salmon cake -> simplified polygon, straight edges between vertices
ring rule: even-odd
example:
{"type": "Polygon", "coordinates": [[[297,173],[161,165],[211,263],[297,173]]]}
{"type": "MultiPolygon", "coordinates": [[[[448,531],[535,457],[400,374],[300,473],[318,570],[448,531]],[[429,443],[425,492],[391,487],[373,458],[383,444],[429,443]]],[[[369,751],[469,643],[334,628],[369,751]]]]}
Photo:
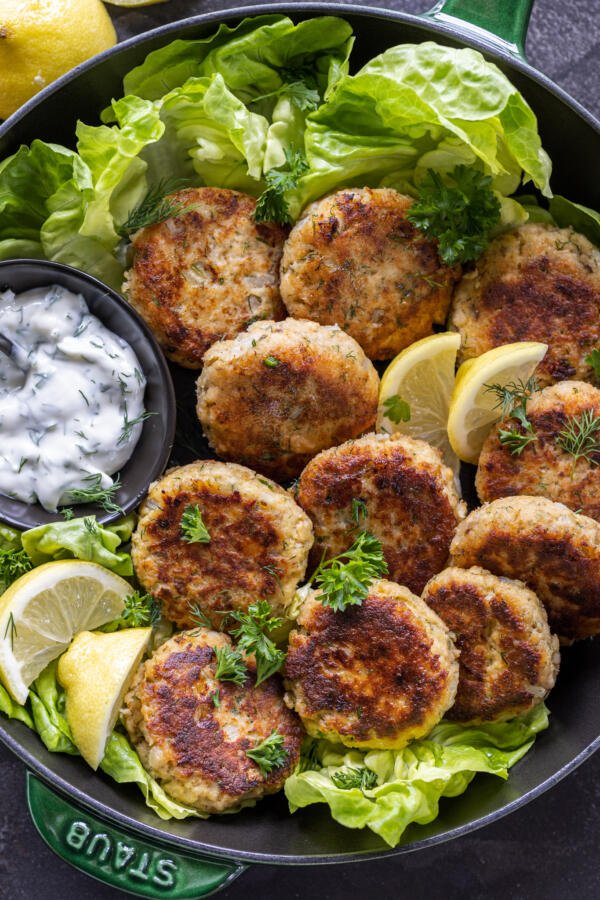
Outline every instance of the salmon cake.
{"type": "Polygon", "coordinates": [[[356,342],[336,326],[324,326],[304,320],[288,319],[281,322],[258,322],[233,340],[216,343],[205,355],[204,368],[198,380],[197,412],[205,435],[218,456],[246,465],[281,481],[296,477],[308,461],[322,449],[336,445],[373,427],[376,418],[379,383],[377,372],[356,342]]]}
{"type": "Polygon", "coordinates": [[[560,661],[558,638],[550,633],[545,609],[539,598],[520,581],[497,577],[476,566],[467,570],[451,567],[433,577],[423,590],[423,599],[445,623],[452,633],[459,653],[459,680],[455,703],[445,715],[449,720],[473,724],[503,721],[525,713],[544,699],[555,683],[560,661]]]}
{"type": "Polygon", "coordinates": [[[407,213],[414,201],[393,189],[364,187],[342,190],[322,198],[306,208],[285,242],[281,267],[281,293],[289,315],[314,320],[324,325],[339,325],[358,342],[370,359],[389,359],[413,342],[432,333],[434,324],[443,324],[447,316],[454,284],[460,275],[460,267],[451,268],[441,262],[435,243],[425,237],[407,218],[407,213]]]}
{"type": "Polygon", "coordinates": [[[350,606],[340,613],[320,603],[318,591],[310,591],[301,608],[295,627],[291,632],[285,669],[286,701],[297,711],[309,735],[364,749],[396,749],[429,732],[454,702],[458,679],[457,653],[446,625],[425,603],[406,588],[385,580],[375,580],[362,604],[350,606]]]}
{"type": "Polygon", "coordinates": [[[526,412],[535,437],[520,453],[511,453],[510,447],[500,441],[501,433],[511,429],[524,432],[513,418],[505,418],[491,430],[483,446],[479,461],[476,478],[477,493],[482,501],[490,501],[502,497],[520,494],[541,496],[563,503],[570,508],[600,521],[600,390],[585,382],[563,381],[532,394],[526,405],[526,412]]]}
{"type": "Polygon", "coordinates": [[[452,565],[465,569],[478,565],[496,575],[523,581],[539,598],[545,606],[550,627],[565,644],[600,633],[600,523],[586,516],[573,512],[564,505],[541,497],[515,496],[496,500],[472,512],[459,526],[450,548],[452,565]]]}
{"type": "Polygon", "coordinates": [[[152,485],[140,511],[138,523],[132,537],[132,559],[136,576],[143,587],[160,602],[163,615],[182,629],[197,625],[198,611],[216,627],[232,624],[226,612],[244,611],[258,599],[268,600],[275,616],[285,617],[297,586],[304,576],[309,551],[312,544],[312,527],[309,519],[282,487],[242,466],[207,460],[172,469],[152,485]]]}
{"type": "Polygon", "coordinates": [[[458,524],[466,515],[466,507],[457,492],[452,471],[443,463],[440,452],[425,442],[402,435],[369,434],[360,438],[321,452],[306,467],[300,477],[295,494],[296,500],[312,519],[315,540],[310,562],[315,567],[324,555],[328,559],[347,550],[355,540],[358,529],[366,529],[381,541],[390,579],[420,594],[428,579],[447,565],[450,544],[458,524]]]}
{"type": "Polygon", "coordinates": [[[141,665],[125,698],[122,721],[145,769],[173,799],[207,814],[233,812],[281,789],[298,762],[303,733],[299,720],[284,702],[281,680],[275,675],[257,685],[255,663],[247,660],[247,678],[240,684],[217,677],[219,651],[232,648],[230,637],[214,631],[198,629],[177,634],[159,647],[151,657],[141,665]],[[261,766],[248,754],[275,733],[281,737],[273,767],[261,766]]]}
{"type": "Polygon", "coordinates": [[[541,385],[569,379],[591,381],[594,372],[586,360],[592,349],[600,345],[600,251],[585,237],[570,228],[558,228],[552,225],[532,223],[523,225],[493,239],[472,270],[464,274],[455,291],[450,319],[451,327],[460,332],[462,340],[459,362],[475,357],[499,345],[521,341],[540,341],[548,344],[548,352],[535,372],[541,385]]]}
{"type": "Polygon", "coordinates": [[[280,319],[285,313],[279,293],[279,267],[286,231],[277,224],[255,222],[253,216],[257,201],[248,195],[224,188],[202,187],[177,191],[166,198],[174,213],[162,222],[140,229],[132,238],[133,263],[125,276],[123,292],[130,303],[149,325],[169,359],[187,368],[201,369],[204,352],[217,340],[233,337],[257,319],[280,319]]]}

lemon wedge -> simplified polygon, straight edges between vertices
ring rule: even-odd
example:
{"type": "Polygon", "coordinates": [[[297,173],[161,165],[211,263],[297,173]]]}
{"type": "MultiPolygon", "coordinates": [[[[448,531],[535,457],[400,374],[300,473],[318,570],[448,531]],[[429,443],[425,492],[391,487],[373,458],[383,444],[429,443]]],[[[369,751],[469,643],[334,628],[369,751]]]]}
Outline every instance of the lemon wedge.
{"type": "Polygon", "coordinates": [[[448,434],[451,446],[461,460],[476,464],[484,442],[493,424],[500,419],[501,413],[495,393],[487,389],[490,384],[503,386],[512,382],[525,381],[532,376],[538,363],[544,358],[548,348],[546,344],[535,342],[520,342],[500,346],[462,364],[458,370],[450,404],[448,423],[448,434]]]}
{"type": "Polygon", "coordinates": [[[149,643],[152,632],[152,628],[132,628],[110,633],[93,633],[86,631],[79,633],[59,661],[57,676],[66,693],[66,715],[74,741],[82,756],[93,769],[97,769],[103,758],[107,741],[115,725],[127,689],[149,643]]]}
{"type": "Polygon", "coordinates": [[[22,704],[26,701],[29,686],[46,666],[51,661],[62,654],[77,632],[98,627],[118,617],[124,609],[124,599],[132,590],[127,581],[96,563],[76,560],[65,560],[47,563],[34,569],[22,576],[10,586],[0,598],[0,680],[15,700],[22,704]]]}
{"type": "Polygon", "coordinates": [[[447,425],[449,405],[454,383],[456,358],[461,339],[459,333],[447,332],[430,336],[416,342],[404,350],[390,363],[381,380],[377,421],[377,430],[389,433],[399,432],[426,441],[442,451],[445,462],[457,473],[459,464],[448,440],[447,425]]]}

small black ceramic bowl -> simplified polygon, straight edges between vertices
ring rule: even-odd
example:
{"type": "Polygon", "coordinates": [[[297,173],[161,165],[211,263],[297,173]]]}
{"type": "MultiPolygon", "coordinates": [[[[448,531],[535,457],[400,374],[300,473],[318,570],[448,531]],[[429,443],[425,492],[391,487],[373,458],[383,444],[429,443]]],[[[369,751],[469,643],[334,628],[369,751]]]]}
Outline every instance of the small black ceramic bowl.
{"type": "MultiPolygon", "coordinates": [[[[127,342],[136,354],[147,381],[144,400],[145,409],[152,414],[144,421],[141,434],[132,455],[120,471],[121,488],[112,496],[123,512],[106,511],[96,504],[72,505],[75,516],[95,515],[100,523],[106,523],[117,519],[137,506],[146,494],[149,484],[161,474],[167,464],[173,444],[175,429],[175,392],[163,353],[146,324],[121,296],[92,276],[64,264],[39,260],[17,259],[0,262],[0,292],[10,289],[15,293],[56,284],[84,297],[90,311],[108,328],[127,342]]],[[[49,513],[38,504],[26,504],[0,494],[0,521],[22,530],[62,519],[61,514],[49,513]]]]}

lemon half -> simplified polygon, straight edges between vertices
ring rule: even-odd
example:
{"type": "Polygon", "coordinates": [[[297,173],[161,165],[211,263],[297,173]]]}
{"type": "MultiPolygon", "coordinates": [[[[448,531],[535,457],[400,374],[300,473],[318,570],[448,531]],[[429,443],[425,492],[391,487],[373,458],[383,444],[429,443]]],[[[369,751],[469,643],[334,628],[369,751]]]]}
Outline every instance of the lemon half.
{"type": "Polygon", "coordinates": [[[458,461],[449,443],[447,432],[447,423],[450,399],[454,383],[456,358],[460,343],[460,334],[453,332],[446,332],[427,337],[411,345],[395,357],[386,370],[381,381],[377,421],[377,430],[389,433],[399,432],[426,441],[442,451],[445,462],[457,473],[458,461]],[[406,420],[394,421],[394,400],[406,403],[411,416],[406,420]]]}
{"type": "Polygon", "coordinates": [[[129,582],[96,563],[76,560],[65,560],[46,563],[25,574],[12,584],[0,598],[0,679],[14,699],[22,704],[26,701],[29,686],[48,664],[63,653],[77,632],[98,627],[118,617],[124,609],[124,598],[132,591],[129,582]]]}
{"type": "Polygon", "coordinates": [[[525,381],[533,375],[537,365],[544,357],[548,348],[546,344],[535,342],[521,342],[500,346],[462,364],[458,370],[450,404],[448,423],[448,435],[453,450],[462,461],[476,464],[484,442],[491,428],[501,417],[496,394],[488,389],[490,384],[504,386],[512,382],[525,381]]]}
{"type": "Polygon", "coordinates": [[[85,631],[78,634],[67,651],[61,658],[58,665],[58,677],[66,693],[66,716],[76,745],[83,757],[93,769],[97,769],[103,758],[107,741],[114,727],[126,692],[150,640],[152,628],[132,628],[110,633],[93,633],[85,631]]]}

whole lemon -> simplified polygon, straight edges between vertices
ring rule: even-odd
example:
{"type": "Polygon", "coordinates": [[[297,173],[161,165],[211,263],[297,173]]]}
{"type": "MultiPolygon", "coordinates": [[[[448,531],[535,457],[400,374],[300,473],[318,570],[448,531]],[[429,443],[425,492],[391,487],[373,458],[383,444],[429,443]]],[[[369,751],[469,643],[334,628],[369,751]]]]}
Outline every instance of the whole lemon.
{"type": "Polygon", "coordinates": [[[0,119],[6,118],[27,100],[52,81],[75,66],[116,43],[116,34],[108,13],[101,0],[0,0],[0,119]]]}

